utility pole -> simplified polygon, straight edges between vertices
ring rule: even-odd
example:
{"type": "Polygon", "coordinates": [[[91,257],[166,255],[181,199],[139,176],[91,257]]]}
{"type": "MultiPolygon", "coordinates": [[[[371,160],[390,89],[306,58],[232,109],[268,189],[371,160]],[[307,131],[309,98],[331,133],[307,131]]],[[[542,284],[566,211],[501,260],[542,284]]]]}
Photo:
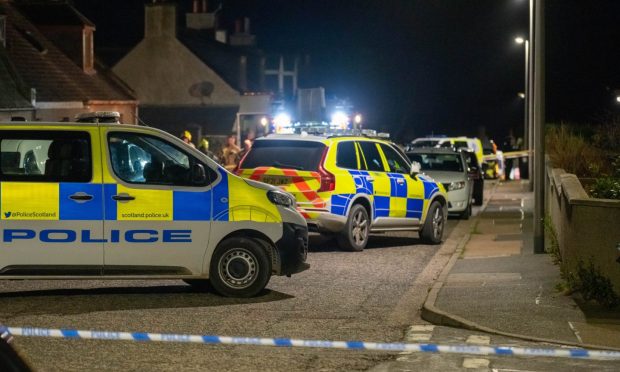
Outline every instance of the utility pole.
{"type": "Polygon", "coordinates": [[[545,202],[544,194],[545,188],[545,169],[544,148],[545,142],[544,137],[545,115],[545,54],[544,56],[545,44],[544,0],[534,0],[534,69],[534,84],[533,88],[534,102],[534,170],[534,211],[533,215],[534,245],[534,253],[545,253],[544,244],[544,224],[545,202]]]}
{"type": "Polygon", "coordinates": [[[528,169],[529,189],[530,193],[534,191],[534,166],[533,166],[535,159],[533,152],[534,144],[534,131],[533,127],[534,119],[534,96],[533,92],[534,80],[534,11],[534,0],[529,0],[529,32],[528,36],[529,44],[528,48],[527,65],[528,74],[527,75],[526,101],[527,108],[526,112],[528,116],[527,119],[528,132],[527,130],[528,154],[528,169]]]}

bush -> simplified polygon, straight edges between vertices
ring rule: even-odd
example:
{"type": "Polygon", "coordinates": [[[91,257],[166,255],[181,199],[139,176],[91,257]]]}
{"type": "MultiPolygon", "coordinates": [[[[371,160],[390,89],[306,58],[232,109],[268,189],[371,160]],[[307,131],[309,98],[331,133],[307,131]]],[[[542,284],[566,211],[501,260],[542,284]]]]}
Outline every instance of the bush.
{"type": "Polygon", "coordinates": [[[591,197],[605,199],[616,199],[620,200],[620,178],[605,177],[603,178],[599,178],[595,180],[594,184],[590,186],[589,192],[591,197]]]}
{"type": "Polygon", "coordinates": [[[620,303],[620,299],[614,291],[611,281],[606,276],[605,278],[590,260],[589,267],[584,267],[583,262],[580,260],[578,267],[578,277],[581,285],[580,289],[584,299],[587,301],[593,300],[608,308],[612,308],[617,307],[620,303]]]}
{"type": "Polygon", "coordinates": [[[574,128],[572,128],[565,124],[548,126],[545,134],[546,144],[546,152],[549,156],[553,167],[564,169],[566,172],[575,174],[579,177],[595,177],[599,176],[606,171],[604,153],[590,143],[574,128]]]}

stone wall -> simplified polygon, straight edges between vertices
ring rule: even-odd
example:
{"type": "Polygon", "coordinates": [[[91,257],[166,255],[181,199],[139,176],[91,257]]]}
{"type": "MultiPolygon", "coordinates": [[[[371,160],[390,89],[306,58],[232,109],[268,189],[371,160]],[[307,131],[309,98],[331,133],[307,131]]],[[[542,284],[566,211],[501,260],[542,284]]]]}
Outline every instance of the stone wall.
{"type": "Polygon", "coordinates": [[[620,263],[615,262],[620,255],[617,247],[620,243],[620,200],[614,200],[590,198],[575,175],[567,173],[562,169],[552,169],[548,163],[546,170],[546,213],[550,218],[558,238],[563,268],[569,272],[575,272],[580,261],[587,265],[591,261],[600,270],[601,274],[610,279],[614,287],[615,292],[620,295],[620,263]]]}

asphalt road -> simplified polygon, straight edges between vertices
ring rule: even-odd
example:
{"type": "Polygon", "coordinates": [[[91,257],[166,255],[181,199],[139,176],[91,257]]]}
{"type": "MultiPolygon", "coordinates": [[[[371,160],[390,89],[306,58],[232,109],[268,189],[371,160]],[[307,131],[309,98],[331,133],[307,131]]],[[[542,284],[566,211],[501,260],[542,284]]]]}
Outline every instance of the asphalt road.
{"type": "MultiPolygon", "coordinates": [[[[257,337],[283,337],[331,340],[356,340],[394,342],[402,341],[406,329],[414,320],[432,280],[428,267],[440,246],[421,245],[416,233],[391,233],[374,236],[366,250],[359,253],[339,252],[332,241],[312,236],[308,260],[312,269],[291,278],[273,277],[263,295],[252,299],[226,299],[210,293],[195,292],[181,281],[0,281],[0,321],[11,326],[32,326],[41,327],[198,334],[257,337]]],[[[16,337],[13,344],[36,370],[44,371],[69,370],[143,370],[158,371],[187,370],[248,371],[365,370],[396,356],[384,353],[317,349],[295,349],[249,346],[219,346],[188,344],[168,344],[16,337]]],[[[457,220],[449,220],[447,234],[455,230],[450,239],[458,239],[457,220]]]]}

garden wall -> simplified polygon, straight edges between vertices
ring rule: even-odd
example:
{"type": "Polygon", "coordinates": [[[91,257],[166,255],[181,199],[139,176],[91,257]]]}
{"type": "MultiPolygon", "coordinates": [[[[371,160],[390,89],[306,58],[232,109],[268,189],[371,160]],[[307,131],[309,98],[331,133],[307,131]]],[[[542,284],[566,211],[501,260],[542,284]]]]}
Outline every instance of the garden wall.
{"type": "Polygon", "coordinates": [[[562,262],[563,270],[568,273],[575,273],[580,261],[587,266],[590,261],[599,269],[601,274],[609,279],[613,285],[615,293],[620,295],[620,263],[616,262],[620,254],[620,200],[589,198],[576,175],[567,173],[562,169],[552,168],[547,162],[545,188],[546,214],[550,216],[552,225],[557,235],[562,262]]]}

